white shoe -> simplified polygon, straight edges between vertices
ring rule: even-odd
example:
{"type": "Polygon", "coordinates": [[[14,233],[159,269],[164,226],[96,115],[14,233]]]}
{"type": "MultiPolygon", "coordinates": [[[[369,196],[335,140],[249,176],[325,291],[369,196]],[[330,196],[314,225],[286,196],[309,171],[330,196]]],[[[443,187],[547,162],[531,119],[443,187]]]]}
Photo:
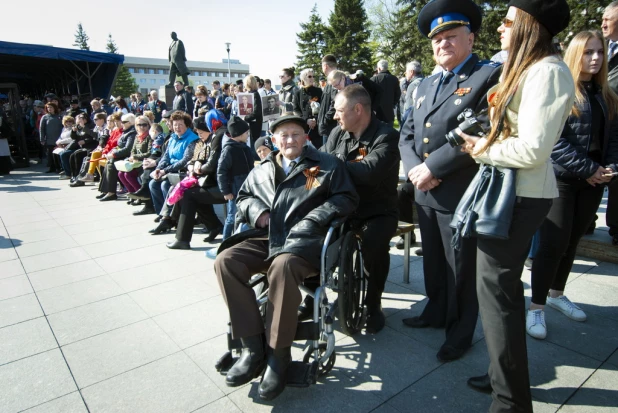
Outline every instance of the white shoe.
{"type": "Polygon", "coordinates": [[[546,304],[551,307],[561,312],[568,317],[576,321],[584,322],[587,318],[586,314],[576,305],[571,302],[566,296],[562,295],[556,298],[547,297],[546,304]]]}
{"type": "Polygon", "coordinates": [[[547,332],[545,320],[544,315],[544,311],[539,309],[540,310],[528,310],[526,318],[526,330],[529,335],[537,339],[545,339],[547,332]]]}
{"type": "Polygon", "coordinates": [[[88,174],[83,177],[79,177],[78,180],[84,182],[94,182],[94,176],[89,174],[88,174]]]}

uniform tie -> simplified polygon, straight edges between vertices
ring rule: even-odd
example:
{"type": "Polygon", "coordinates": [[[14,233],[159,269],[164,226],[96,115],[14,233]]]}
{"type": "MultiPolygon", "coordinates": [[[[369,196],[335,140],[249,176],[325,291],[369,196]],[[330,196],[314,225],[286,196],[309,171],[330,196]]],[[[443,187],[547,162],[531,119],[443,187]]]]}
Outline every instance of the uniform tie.
{"type": "Polygon", "coordinates": [[[618,48],[618,42],[610,42],[609,46],[608,57],[610,59],[615,55],[616,51],[618,48]]]}
{"type": "Polygon", "coordinates": [[[297,164],[297,162],[295,161],[291,161],[289,165],[288,174],[286,175],[289,175],[290,174],[297,164]]]}
{"type": "Polygon", "coordinates": [[[434,104],[442,88],[442,87],[447,85],[450,81],[450,79],[454,76],[454,72],[448,71],[443,73],[442,77],[437,89],[436,94],[434,98],[434,104]]]}

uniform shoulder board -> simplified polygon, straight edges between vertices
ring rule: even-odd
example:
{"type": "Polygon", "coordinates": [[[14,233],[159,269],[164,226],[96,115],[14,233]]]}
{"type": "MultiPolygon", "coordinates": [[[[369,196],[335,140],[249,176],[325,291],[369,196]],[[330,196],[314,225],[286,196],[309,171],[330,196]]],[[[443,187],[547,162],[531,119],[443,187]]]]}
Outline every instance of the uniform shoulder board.
{"type": "Polygon", "coordinates": [[[488,60],[480,60],[477,62],[477,66],[485,66],[498,67],[502,65],[503,64],[494,61],[488,60]]]}

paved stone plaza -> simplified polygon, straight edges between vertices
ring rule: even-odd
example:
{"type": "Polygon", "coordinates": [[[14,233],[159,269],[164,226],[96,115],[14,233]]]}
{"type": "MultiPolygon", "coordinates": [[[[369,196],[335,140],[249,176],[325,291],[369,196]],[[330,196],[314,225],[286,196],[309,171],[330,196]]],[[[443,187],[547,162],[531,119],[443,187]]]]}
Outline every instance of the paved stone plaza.
{"type": "MultiPolygon", "coordinates": [[[[146,232],[153,226],[153,215],[133,217],[134,208],[121,201],[100,203],[93,186],[72,188],[37,165],[0,179],[0,412],[66,413],[79,412],[183,413],[188,412],[385,412],[487,412],[491,397],[467,389],[466,378],[485,373],[488,361],[480,321],[473,348],[459,361],[441,365],[435,356],[443,339],[443,331],[432,329],[415,330],[404,327],[400,319],[419,314],[425,303],[421,258],[412,255],[410,284],[402,284],[403,252],[392,248],[391,270],[383,302],[387,316],[387,327],[376,336],[337,334],[337,362],[330,374],[308,389],[289,388],[270,404],[258,401],[256,381],[239,388],[228,388],[213,366],[226,349],[227,311],[217,285],[211,261],[204,256],[203,236],[197,228],[191,251],[170,251],[164,245],[173,235],[152,236],[146,232]]],[[[553,309],[547,309],[548,337],[542,341],[527,337],[535,412],[618,412],[618,265],[579,259],[568,282],[567,295],[589,315],[586,323],[575,323],[553,309]]],[[[523,277],[529,297],[530,272],[525,270],[523,277]]]]}

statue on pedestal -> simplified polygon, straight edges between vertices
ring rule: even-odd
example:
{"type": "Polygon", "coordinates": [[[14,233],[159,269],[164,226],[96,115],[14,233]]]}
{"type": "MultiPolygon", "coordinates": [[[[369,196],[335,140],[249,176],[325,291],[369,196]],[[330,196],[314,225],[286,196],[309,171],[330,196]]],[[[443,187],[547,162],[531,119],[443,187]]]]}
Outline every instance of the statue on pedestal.
{"type": "Polygon", "coordinates": [[[172,31],[171,36],[173,41],[169,47],[168,60],[170,63],[169,81],[168,86],[173,86],[177,75],[182,77],[185,86],[188,85],[188,77],[189,71],[186,65],[186,61],[185,50],[183,42],[177,38],[177,34],[172,31]]]}

